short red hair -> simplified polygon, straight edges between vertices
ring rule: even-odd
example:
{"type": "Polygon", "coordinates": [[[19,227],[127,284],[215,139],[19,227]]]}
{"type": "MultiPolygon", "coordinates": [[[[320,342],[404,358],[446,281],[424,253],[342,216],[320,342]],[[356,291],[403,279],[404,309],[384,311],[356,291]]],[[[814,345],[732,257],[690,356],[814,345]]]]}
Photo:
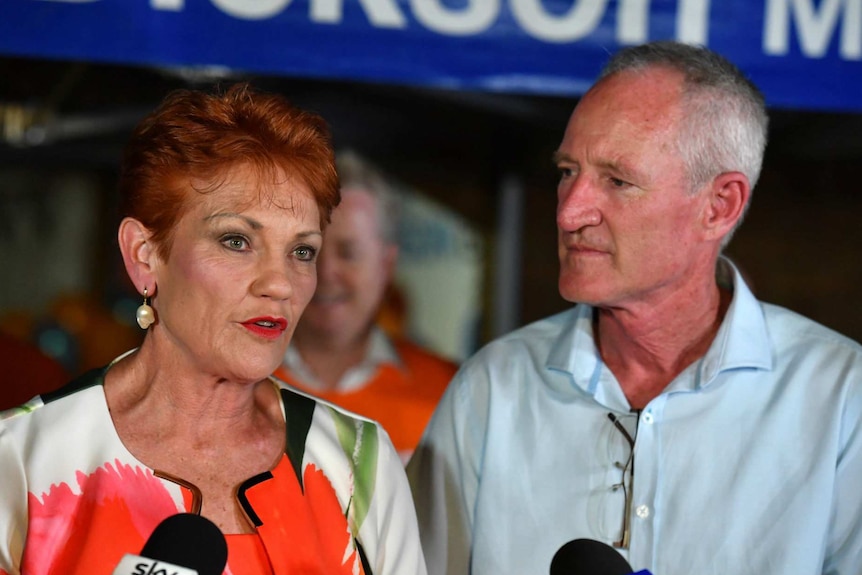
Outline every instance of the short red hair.
{"type": "Polygon", "coordinates": [[[341,201],[329,127],[319,115],[297,108],[280,95],[258,92],[241,82],[221,93],[181,90],[174,91],[150,114],[139,123],[125,149],[119,179],[121,217],[135,217],[153,232],[153,239],[161,256],[166,259],[170,252],[174,227],[189,207],[190,180],[211,182],[215,188],[230,169],[239,165],[251,165],[262,177],[283,171],[288,177],[296,177],[309,188],[319,208],[322,228],[329,222],[331,211],[341,201]]]}

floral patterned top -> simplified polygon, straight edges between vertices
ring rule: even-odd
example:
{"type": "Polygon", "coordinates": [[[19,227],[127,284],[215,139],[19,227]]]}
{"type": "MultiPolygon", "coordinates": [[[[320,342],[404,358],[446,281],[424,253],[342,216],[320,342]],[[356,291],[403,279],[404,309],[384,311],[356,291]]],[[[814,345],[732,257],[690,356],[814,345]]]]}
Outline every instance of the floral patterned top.
{"type": "MultiPolygon", "coordinates": [[[[55,392],[40,397],[0,415],[0,480],[3,496],[0,506],[0,575],[110,575],[125,553],[137,554],[160,521],[173,514],[192,510],[192,492],[140,463],[124,446],[114,428],[102,388],[106,368],[92,371],[55,392]]],[[[286,454],[274,469],[244,481],[236,497],[255,526],[273,574],[292,573],[339,575],[425,575],[426,570],[418,536],[415,513],[402,465],[385,431],[373,422],[293,390],[281,381],[272,379],[280,393],[287,430],[286,454]]],[[[225,575],[247,572],[235,564],[229,556],[225,575]]]]}

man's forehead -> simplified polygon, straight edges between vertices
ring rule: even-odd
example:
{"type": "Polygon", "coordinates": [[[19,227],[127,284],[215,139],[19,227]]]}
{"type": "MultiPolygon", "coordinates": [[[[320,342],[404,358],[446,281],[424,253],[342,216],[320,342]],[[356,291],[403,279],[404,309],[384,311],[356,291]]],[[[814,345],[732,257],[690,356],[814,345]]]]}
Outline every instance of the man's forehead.
{"type": "Polygon", "coordinates": [[[671,68],[658,66],[651,66],[641,69],[620,71],[598,81],[584,96],[579,104],[599,99],[608,104],[618,103],[622,105],[647,105],[647,100],[678,103],[682,98],[684,78],[682,73],[671,68]]]}
{"type": "Polygon", "coordinates": [[[653,69],[641,72],[621,72],[603,79],[584,96],[574,110],[566,131],[566,139],[589,132],[601,133],[618,132],[632,138],[639,133],[674,132],[683,114],[682,77],[679,73],[669,70],[653,69]]]}

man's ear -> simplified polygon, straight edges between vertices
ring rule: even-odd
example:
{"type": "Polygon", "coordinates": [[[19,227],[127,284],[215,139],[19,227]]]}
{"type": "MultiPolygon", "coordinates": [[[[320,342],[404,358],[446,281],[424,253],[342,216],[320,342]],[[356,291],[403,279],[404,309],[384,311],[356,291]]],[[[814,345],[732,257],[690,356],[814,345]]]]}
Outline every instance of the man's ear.
{"type": "Polygon", "coordinates": [[[740,172],[725,172],[716,177],[706,191],[708,195],[703,222],[707,237],[714,239],[722,238],[732,231],[743,215],[751,194],[751,188],[747,177],[740,172]]]}
{"type": "Polygon", "coordinates": [[[149,296],[154,296],[156,289],[156,280],[155,265],[157,257],[154,244],[151,239],[152,234],[138,219],[127,217],[121,221],[118,231],[118,241],[127,273],[139,293],[143,293],[146,287],[149,296]]]}

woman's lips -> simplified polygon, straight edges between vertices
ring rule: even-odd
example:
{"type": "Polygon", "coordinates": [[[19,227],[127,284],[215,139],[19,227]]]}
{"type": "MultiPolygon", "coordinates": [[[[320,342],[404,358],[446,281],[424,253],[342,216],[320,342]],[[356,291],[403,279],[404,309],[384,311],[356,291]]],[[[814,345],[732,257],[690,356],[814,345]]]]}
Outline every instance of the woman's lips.
{"type": "Polygon", "coordinates": [[[287,327],[287,322],[284,318],[262,317],[255,317],[241,323],[245,328],[255,334],[268,339],[276,339],[281,336],[287,327]]]}

